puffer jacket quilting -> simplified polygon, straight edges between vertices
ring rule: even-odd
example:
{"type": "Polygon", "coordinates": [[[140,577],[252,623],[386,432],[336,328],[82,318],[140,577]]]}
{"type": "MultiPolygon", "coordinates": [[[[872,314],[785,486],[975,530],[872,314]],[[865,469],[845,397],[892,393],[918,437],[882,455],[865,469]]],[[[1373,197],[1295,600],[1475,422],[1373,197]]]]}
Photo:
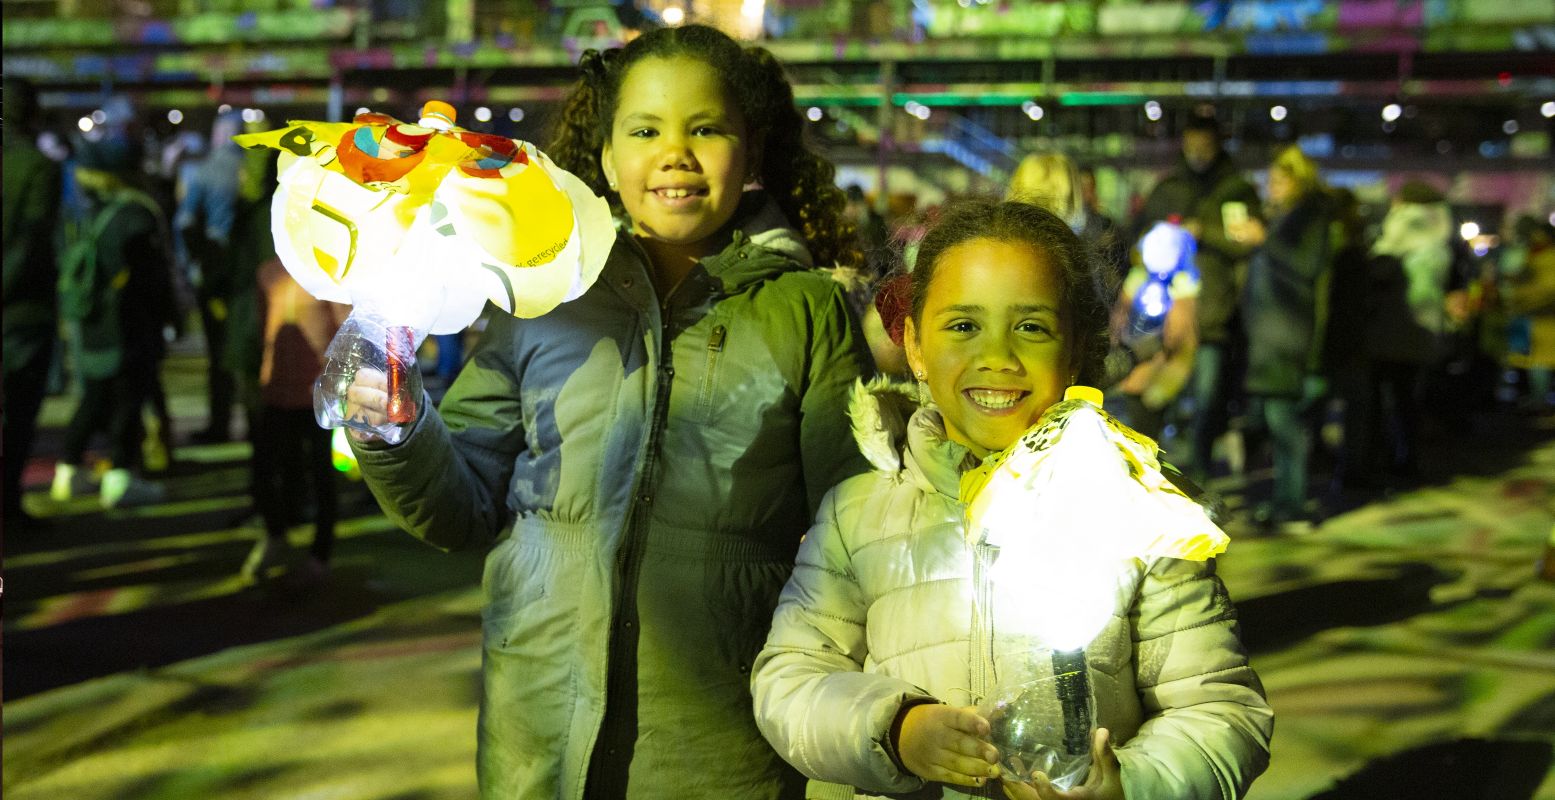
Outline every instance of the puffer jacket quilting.
{"type": "MultiPolygon", "coordinates": [[[[975,621],[974,548],[964,537],[964,507],[958,500],[960,472],[975,464],[965,449],[946,440],[937,412],[920,409],[908,424],[902,469],[855,476],[833,490],[800,551],[796,569],[782,595],[766,647],[757,661],[753,682],[758,725],[790,762],[814,779],[858,787],[859,795],[912,793],[912,797],[998,796],[925,783],[895,766],[884,741],[903,702],[927,697],[958,706],[976,704],[992,685],[978,686],[978,666],[1009,674],[1025,654],[1009,643],[997,644],[991,665],[971,656],[987,632],[975,621]]],[[[1143,562],[1119,578],[1115,615],[1087,649],[1099,724],[1111,729],[1129,798],[1238,797],[1267,764],[1272,715],[1236,634],[1235,613],[1211,565],[1164,558],[1147,570],[1143,562]]]]}

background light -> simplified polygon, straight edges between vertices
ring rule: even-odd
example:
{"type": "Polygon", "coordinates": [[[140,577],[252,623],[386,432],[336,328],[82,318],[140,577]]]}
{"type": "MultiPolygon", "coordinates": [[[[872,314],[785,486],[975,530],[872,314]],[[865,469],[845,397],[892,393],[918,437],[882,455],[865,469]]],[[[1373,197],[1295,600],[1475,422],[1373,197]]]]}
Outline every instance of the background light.
{"type": "Polygon", "coordinates": [[[1555,101],[1546,101],[1541,106],[1540,110],[1543,117],[1548,118],[1555,118],[1555,101]]]}
{"type": "Polygon", "coordinates": [[[482,122],[488,122],[492,119],[492,114],[489,107],[481,106],[474,109],[474,116],[477,121],[482,122]]]}
{"type": "Polygon", "coordinates": [[[1162,118],[1163,112],[1159,102],[1151,100],[1145,103],[1144,107],[1147,118],[1151,121],[1158,121],[1162,118]]]}
{"type": "Polygon", "coordinates": [[[822,110],[818,107],[811,106],[806,112],[806,116],[810,121],[814,122],[818,121],[822,118],[823,114],[822,110]]]}
{"type": "Polygon", "coordinates": [[[99,109],[91,112],[90,118],[94,125],[103,125],[107,118],[106,114],[103,110],[99,109]]]}
{"type": "Polygon", "coordinates": [[[1390,122],[1396,121],[1402,114],[1402,109],[1400,105],[1393,103],[1385,106],[1382,110],[1381,115],[1384,120],[1390,122]]]}
{"type": "Polygon", "coordinates": [[[359,107],[354,111],[355,115],[359,115],[371,113],[369,108],[364,106],[365,107],[359,107]]]}
{"type": "Polygon", "coordinates": [[[182,111],[178,109],[170,109],[167,114],[167,118],[170,123],[174,125],[180,124],[183,120],[184,116],[182,111]]]}
{"type": "Polygon", "coordinates": [[[1479,235],[1480,231],[1480,226],[1476,223],[1472,221],[1466,221],[1460,227],[1460,235],[1465,241],[1470,240],[1479,235]]]}
{"type": "Polygon", "coordinates": [[[257,123],[263,121],[266,116],[262,109],[254,108],[244,108],[241,113],[241,117],[245,123],[257,123]]]}
{"type": "Polygon", "coordinates": [[[1514,120],[1507,120],[1503,123],[1502,128],[1503,132],[1509,135],[1517,133],[1519,129],[1518,121],[1514,120]]]}
{"type": "Polygon", "coordinates": [[[664,9],[662,13],[662,19],[668,25],[673,26],[677,26],[683,23],[685,19],[685,15],[684,10],[677,6],[671,6],[664,9]]]}
{"type": "Polygon", "coordinates": [[[1039,121],[1044,117],[1045,113],[1044,109],[1034,101],[1029,100],[1022,103],[1022,109],[1031,121],[1039,121]]]}
{"type": "Polygon", "coordinates": [[[1282,121],[1287,117],[1288,111],[1286,107],[1282,105],[1275,105],[1269,111],[1271,119],[1277,122],[1282,121]]]}
{"type": "Polygon", "coordinates": [[[91,131],[95,125],[89,117],[83,116],[78,121],[78,129],[84,133],[91,131]]]}
{"type": "Polygon", "coordinates": [[[525,117],[525,111],[519,107],[513,107],[508,113],[508,118],[514,122],[521,122],[525,117]]]}

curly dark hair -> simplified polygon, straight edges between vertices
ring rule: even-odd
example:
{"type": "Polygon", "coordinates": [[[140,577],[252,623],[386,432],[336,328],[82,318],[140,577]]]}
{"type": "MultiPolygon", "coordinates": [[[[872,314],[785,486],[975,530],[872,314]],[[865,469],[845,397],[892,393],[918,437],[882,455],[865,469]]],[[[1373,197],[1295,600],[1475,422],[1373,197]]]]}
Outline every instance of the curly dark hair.
{"type": "Polygon", "coordinates": [[[912,318],[921,323],[925,300],[939,259],[951,248],[977,238],[1026,244],[1047,257],[1058,270],[1061,280],[1060,319],[1066,344],[1066,359],[1079,384],[1098,386],[1106,381],[1105,361],[1111,345],[1109,322],[1111,301],[1116,295],[1115,277],[1099,269],[1091,251],[1064,221],[1045,209],[1023,202],[968,199],[949,205],[921,239],[912,278],[912,318]]]}
{"type": "Polygon", "coordinates": [[[723,80],[727,95],[738,104],[754,152],[760,154],[759,180],[790,222],[802,234],[817,265],[861,266],[863,259],[856,242],[856,226],[845,217],[846,197],[834,183],[835,167],[810,147],[805,138],[805,125],[794,103],[792,88],[777,59],[763,47],[746,48],[719,30],[701,24],[652,30],[620,48],[585,52],[579,62],[583,73],[554,122],[552,140],[545,152],[561,167],[573,173],[597,193],[619,205],[619,198],[608,188],[600,161],[602,148],[611,131],[623,81],[633,65],[647,58],[687,57],[707,63],[723,80]]]}

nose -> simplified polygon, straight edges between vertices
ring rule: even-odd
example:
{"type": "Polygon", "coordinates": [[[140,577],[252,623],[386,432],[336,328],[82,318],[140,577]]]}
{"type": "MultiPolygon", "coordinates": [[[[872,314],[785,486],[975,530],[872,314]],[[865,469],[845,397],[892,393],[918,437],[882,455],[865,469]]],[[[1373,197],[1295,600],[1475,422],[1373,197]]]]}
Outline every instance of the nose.
{"type": "Polygon", "coordinates": [[[986,335],[981,337],[982,345],[977,354],[976,367],[982,371],[1005,372],[1020,372],[1021,364],[1015,351],[1012,333],[1008,331],[991,331],[986,335]]]}
{"type": "Polygon", "coordinates": [[[658,156],[661,171],[699,171],[699,165],[689,145],[689,140],[685,135],[677,133],[665,133],[659,139],[661,150],[658,156]]]}

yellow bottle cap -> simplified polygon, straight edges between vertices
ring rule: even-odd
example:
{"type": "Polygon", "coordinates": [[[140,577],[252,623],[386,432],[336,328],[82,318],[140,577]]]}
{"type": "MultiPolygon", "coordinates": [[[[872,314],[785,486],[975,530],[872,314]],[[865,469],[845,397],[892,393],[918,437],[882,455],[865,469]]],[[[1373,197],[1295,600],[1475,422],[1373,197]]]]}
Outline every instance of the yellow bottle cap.
{"type": "Polygon", "coordinates": [[[1086,401],[1099,407],[1103,405],[1103,392],[1097,388],[1078,384],[1068,387],[1065,391],[1063,400],[1070,400],[1077,399],[1086,401]]]}
{"type": "Polygon", "coordinates": [[[457,115],[453,106],[445,102],[437,100],[430,100],[425,103],[421,110],[421,119],[428,118],[446,120],[447,124],[452,126],[456,120],[457,115]]]}

